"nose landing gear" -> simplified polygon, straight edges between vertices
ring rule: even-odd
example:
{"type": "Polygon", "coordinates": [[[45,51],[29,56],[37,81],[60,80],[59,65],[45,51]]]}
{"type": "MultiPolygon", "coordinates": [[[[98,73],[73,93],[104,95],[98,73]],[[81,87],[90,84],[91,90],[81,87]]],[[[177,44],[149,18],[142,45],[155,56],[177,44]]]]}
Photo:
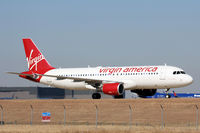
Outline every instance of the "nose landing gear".
{"type": "Polygon", "coordinates": [[[166,88],[165,94],[166,92],[165,98],[171,98],[171,96],[172,95],[168,94],[168,92],[170,89],[169,87],[167,90],[166,88]]]}

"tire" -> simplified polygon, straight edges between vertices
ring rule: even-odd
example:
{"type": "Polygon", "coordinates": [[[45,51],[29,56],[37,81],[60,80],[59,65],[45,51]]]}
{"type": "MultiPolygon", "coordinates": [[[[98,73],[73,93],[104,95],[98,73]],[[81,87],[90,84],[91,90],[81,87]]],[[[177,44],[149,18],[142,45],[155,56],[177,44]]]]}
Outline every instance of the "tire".
{"type": "Polygon", "coordinates": [[[99,93],[93,93],[92,95],[92,99],[101,99],[101,94],[99,93]]]}
{"type": "Polygon", "coordinates": [[[171,98],[171,95],[167,94],[166,94],[165,98],[171,98]]]}
{"type": "Polygon", "coordinates": [[[122,94],[123,95],[114,96],[115,99],[122,99],[126,97],[122,94]]]}

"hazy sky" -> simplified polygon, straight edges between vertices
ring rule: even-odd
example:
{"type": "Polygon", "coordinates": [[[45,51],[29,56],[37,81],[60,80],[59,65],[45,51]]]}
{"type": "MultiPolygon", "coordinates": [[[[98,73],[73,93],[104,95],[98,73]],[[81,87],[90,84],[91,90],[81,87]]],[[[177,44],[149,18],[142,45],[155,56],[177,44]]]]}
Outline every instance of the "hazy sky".
{"type": "Polygon", "coordinates": [[[169,65],[181,67],[183,69],[194,78],[194,83],[188,87],[177,89],[177,92],[200,92],[200,19],[200,1],[196,0],[169,0],[165,1],[157,0],[140,0],[136,1],[130,0],[101,0],[97,1],[93,0],[84,0],[63,1],[47,0],[40,1],[20,0],[16,1],[0,0],[0,41],[1,45],[0,54],[0,75],[0,86],[40,86],[40,84],[30,82],[13,75],[8,75],[4,73],[8,71],[21,72],[27,70],[27,64],[21,38],[28,37],[32,38],[49,62],[55,67],[83,67],[92,66],[135,65],[161,65],[165,63],[169,65]]]}

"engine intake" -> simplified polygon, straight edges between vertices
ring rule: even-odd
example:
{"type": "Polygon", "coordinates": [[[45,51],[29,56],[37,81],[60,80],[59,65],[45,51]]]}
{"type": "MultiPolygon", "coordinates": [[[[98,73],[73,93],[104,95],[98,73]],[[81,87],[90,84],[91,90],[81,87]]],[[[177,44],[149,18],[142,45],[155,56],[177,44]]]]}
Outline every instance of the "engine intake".
{"type": "Polygon", "coordinates": [[[102,91],[105,95],[106,94],[116,96],[122,95],[124,92],[124,88],[123,84],[117,83],[105,83],[107,84],[103,84],[102,91]]]}

